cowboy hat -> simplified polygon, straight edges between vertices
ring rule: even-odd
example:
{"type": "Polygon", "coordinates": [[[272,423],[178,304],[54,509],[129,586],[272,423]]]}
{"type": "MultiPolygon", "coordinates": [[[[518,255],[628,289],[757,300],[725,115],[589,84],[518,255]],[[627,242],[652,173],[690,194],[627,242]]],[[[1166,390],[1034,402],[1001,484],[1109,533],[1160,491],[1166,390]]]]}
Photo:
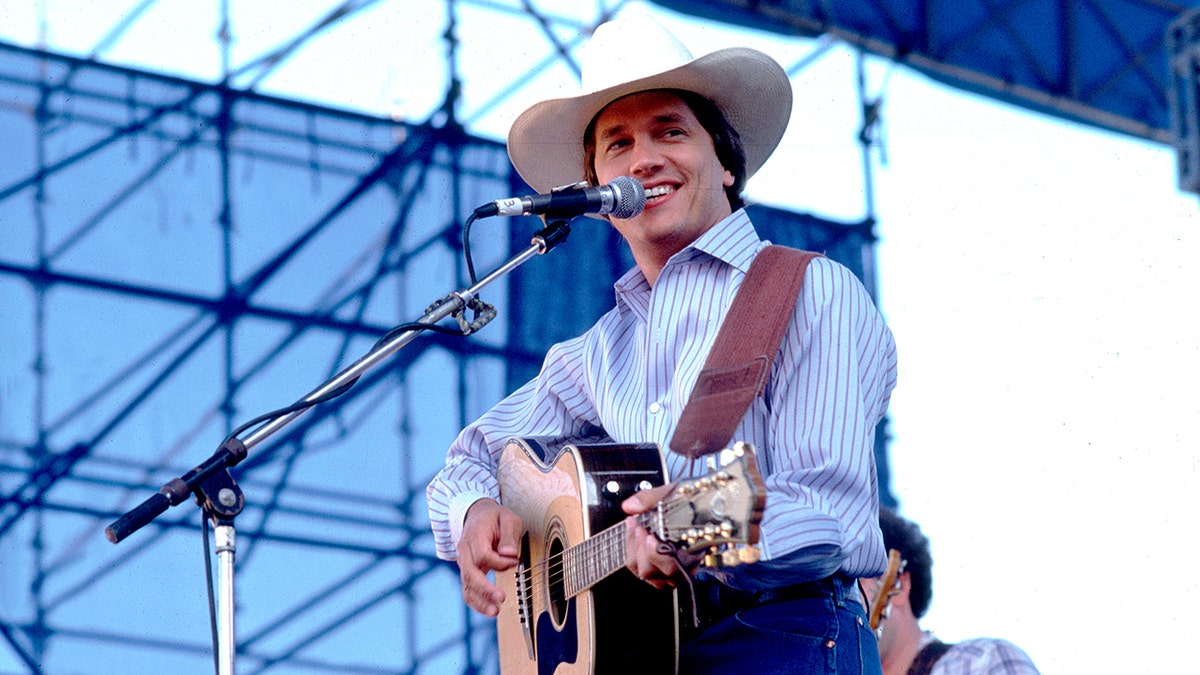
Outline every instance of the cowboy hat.
{"type": "Polygon", "coordinates": [[[624,15],[595,29],[592,39],[581,54],[582,95],[543,101],[532,106],[515,119],[508,137],[508,152],[513,165],[528,184],[540,193],[584,179],[584,133],[591,121],[606,105],[628,94],[657,89],[678,89],[694,92],[712,100],[741,138],[746,156],[746,178],[752,175],[761,167],[780,142],[790,117],[792,98],[791,84],[783,68],[766,54],[749,48],[727,48],[697,58],[674,36],[646,14],[624,15]]]}

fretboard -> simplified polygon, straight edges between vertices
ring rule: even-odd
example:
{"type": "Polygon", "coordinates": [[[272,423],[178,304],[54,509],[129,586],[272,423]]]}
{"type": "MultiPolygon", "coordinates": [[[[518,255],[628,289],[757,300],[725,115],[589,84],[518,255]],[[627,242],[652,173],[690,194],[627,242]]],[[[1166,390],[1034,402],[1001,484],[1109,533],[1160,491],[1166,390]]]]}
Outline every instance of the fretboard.
{"type": "MultiPolygon", "coordinates": [[[[563,554],[563,587],[567,598],[574,597],[625,566],[626,558],[626,527],[624,521],[608,528],[586,540],[565,550],[563,554]]],[[[643,527],[647,527],[651,521],[651,514],[645,513],[638,517],[643,527]]]]}

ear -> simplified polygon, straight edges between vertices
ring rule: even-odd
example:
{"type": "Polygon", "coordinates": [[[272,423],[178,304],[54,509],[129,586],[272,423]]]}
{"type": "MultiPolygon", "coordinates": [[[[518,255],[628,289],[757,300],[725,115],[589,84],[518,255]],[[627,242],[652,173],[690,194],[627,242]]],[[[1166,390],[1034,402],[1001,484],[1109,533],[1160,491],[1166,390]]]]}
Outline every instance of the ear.
{"type": "Polygon", "coordinates": [[[907,612],[911,613],[910,593],[911,593],[911,574],[907,572],[903,572],[898,576],[899,588],[891,599],[893,604],[904,607],[907,612]]]}
{"type": "Polygon", "coordinates": [[[733,185],[735,181],[735,177],[733,173],[729,170],[725,168],[723,176],[723,184],[725,187],[729,187],[733,185]]]}

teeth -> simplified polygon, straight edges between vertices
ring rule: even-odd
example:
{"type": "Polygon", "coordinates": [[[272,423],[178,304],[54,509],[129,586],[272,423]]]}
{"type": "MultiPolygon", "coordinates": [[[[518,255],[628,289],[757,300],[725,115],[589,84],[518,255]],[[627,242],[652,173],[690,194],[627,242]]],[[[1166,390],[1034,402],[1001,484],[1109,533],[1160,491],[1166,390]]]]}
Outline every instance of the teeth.
{"type": "Polygon", "coordinates": [[[661,185],[646,190],[645,193],[647,198],[649,198],[666,195],[674,191],[673,187],[666,185],[661,185]]]}

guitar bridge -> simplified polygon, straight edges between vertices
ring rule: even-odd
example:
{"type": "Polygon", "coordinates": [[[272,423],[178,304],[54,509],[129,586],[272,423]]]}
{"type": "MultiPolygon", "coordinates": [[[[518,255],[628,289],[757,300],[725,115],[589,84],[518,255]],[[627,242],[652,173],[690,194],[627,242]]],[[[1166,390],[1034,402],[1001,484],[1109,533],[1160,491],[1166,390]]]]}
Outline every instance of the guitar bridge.
{"type": "Polygon", "coordinates": [[[532,572],[530,562],[529,535],[527,531],[521,540],[519,562],[515,573],[515,581],[517,612],[528,655],[531,660],[536,658],[536,646],[534,642],[533,613],[533,586],[531,578],[532,572]]]}

